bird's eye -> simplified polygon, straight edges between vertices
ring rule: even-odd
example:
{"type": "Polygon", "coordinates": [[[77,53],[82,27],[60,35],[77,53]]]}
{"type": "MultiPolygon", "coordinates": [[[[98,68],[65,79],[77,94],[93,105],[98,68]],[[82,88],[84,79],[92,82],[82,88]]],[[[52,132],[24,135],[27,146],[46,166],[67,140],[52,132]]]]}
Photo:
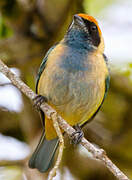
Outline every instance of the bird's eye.
{"type": "Polygon", "coordinates": [[[96,32],[97,28],[94,24],[92,27],[91,25],[91,30],[92,32],[96,32]]]}

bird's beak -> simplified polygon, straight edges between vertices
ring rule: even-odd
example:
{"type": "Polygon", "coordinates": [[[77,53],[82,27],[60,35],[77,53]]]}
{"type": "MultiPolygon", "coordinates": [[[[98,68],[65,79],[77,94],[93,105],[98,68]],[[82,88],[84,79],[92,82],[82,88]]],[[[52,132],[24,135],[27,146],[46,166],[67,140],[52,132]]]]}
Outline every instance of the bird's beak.
{"type": "Polygon", "coordinates": [[[74,22],[75,24],[80,26],[83,27],[85,26],[84,22],[82,18],[76,14],[74,16],[74,22]]]}

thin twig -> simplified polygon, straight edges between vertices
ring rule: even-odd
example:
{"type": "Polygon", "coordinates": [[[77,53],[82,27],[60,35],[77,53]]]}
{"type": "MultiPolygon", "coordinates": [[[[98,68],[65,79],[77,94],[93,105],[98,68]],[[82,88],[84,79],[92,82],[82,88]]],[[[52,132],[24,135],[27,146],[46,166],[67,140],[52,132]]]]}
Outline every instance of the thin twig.
{"type": "MultiPolygon", "coordinates": [[[[106,155],[105,151],[101,149],[99,149],[92,144],[84,138],[82,138],[81,143],[89,152],[91,152],[94,158],[99,160],[115,175],[117,179],[122,180],[129,180],[129,178],[114,164],[112,162],[106,155]]],[[[0,71],[8,77],[16,87],[18,87],[20,90],[21,91],[32,100],[36,97],[36,94],[24,83],[13,73],[10,70],[0,59],[0,71]]],[[[68,135],[72,135],[73,131],[74,133],[75,131],[61,116],[57,115],[57,119],[59,123],[59,125],[68,135]]],[[[56,111],[46,103],[42,103],[40,107],[43,110],[47,117],[51,118],[51,115],[55,113],[56,113],[56,111]]]]}
{"type": "Polygon", "coordinates": [[[7,166],[11,166],[15,165],[24,166],[27,161],[27,158],[20,160],[1,160],[0,163],[0,167],[7,166]]]}
{"type": "Polygon", "coordinates": [[[53,122],[53,124],[59,138],[59,150],[57,158],[55,165],[51,171],[50,171],[49,175],[48,180],[52,180],[55,175],[56,177],[56,173],[61,161],[63,153],[64,145],[64,141],[63,136],[58,123],[57,118],[57,113],[53,113],[52,117],[51,115],[53,122]]]}

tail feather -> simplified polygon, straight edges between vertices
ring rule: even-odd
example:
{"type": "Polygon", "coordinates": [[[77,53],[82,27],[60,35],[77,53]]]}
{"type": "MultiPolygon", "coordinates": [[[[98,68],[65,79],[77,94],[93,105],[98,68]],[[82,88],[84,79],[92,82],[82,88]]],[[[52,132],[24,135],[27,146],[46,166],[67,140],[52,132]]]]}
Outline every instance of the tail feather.
{"type": "Polygon", "coordinates": [[[50,167],[52,163],[53,159],[54,156],[58,146],[59,140],[58,142],[58,138],[56,138],[52,140],[46,140],[45,137],[44,132],[41,137],[40,141],[35,151],[29,161],[29,167],[32,168],[36,168],[41,172],[46,172],[50,167]]]}

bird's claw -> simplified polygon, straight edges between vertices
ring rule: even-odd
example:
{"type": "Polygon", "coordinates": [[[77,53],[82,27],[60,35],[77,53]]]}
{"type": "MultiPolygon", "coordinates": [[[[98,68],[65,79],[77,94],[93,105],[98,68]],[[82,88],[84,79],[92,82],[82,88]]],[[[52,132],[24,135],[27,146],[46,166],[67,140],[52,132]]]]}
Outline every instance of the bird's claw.
{"type": "Polygon", "coordinates": [[[81,140],[84,136],[84,134],[79,125],[78,125],[74,126],[74,127],[76,131],[72,133],[71,137],[70,135],[71,143],[73,144],[77,144],[81,142],[81,140]]]}
{"type": "Polygon", "coordinates": [[[40,107],[43,102],[47,102],[47,98],[46,97],[41,95],[38,95],[33,99],[34,105],[33,105],[39,112],[40,108],[40,107]]]}

